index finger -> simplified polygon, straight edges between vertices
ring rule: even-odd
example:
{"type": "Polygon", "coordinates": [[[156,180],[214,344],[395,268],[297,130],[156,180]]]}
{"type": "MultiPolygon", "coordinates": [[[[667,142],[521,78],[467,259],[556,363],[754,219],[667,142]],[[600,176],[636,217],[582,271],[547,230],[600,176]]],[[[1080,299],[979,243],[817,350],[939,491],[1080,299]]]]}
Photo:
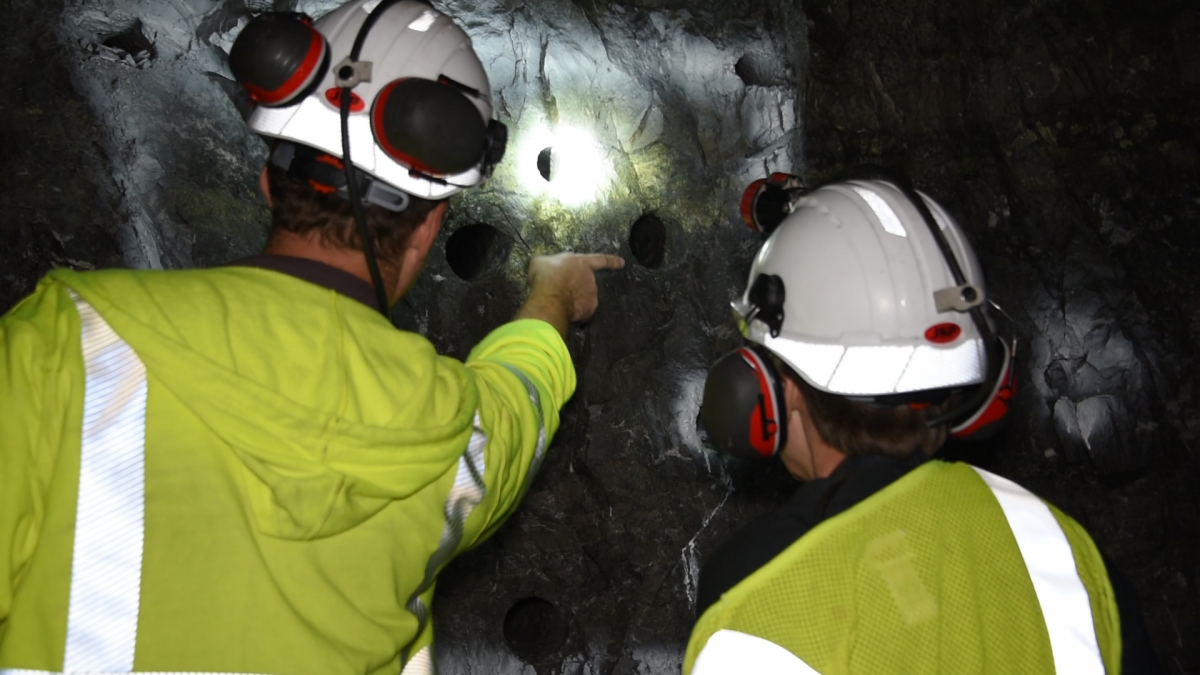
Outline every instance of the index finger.
{"type": "Polygon", "coordinates": [[[587,254],[580,256],[582,260],[590,269],[595,270],[613,269],[614,270],[623,268],[625,265],[625,260],[619,256],[607,254],[587,254]]]}

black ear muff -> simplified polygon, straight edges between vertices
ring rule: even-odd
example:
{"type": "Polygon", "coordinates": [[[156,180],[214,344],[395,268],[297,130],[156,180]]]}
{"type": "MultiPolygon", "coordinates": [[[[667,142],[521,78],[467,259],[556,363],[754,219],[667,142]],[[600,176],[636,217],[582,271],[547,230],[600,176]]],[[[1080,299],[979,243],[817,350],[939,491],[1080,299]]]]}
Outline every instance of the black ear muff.
{"type": "Polygon", "coordinates": [[[329,65],[329,48],[326,40],[312,25],[311,19],[303,15],[290,13],[270,13],[261,15],[251,20],[238,36],[231,49],[229,59],[230,68],[236,79],[246,90],[252,101],[267,106],[284,106],[299,100],[313,91],[322,79],[329,65]]]}
{"type": "Polygon", "coordinates": [[[996,379],[989,396],[979,408],[964,421],[951,428],[950,432],[952,437],[963,440],[985,440],[992,437],[1002,428],[1002,424],[1006,417],[1016,389],[1016,384],[1013,363],[1015,355],[1015,344],[1010,344],[997,336],[1002,346],[1003,359],[999,376],[996,379]]]}
{"type": "Polygon", "coordinates": [[[506,125],[492,118],[488,123],[487,134],[487,148],[485,160],[486,169],[485,173],[489,175],[494,167],[500,163],[505,155],[508,139],[508,130],[506,125]]]}
{"type": "Polygon", "coordinates": [[[458,89],[450,85],[427,79],[407,78],[389,83],[376,97],[372,113],[372,125],[376,141],[392,159],[418,172],[440,176],[453,175],[469,170],[480,163],[487,148],[487,130],[478,108],[458,89]]]}
{"type": "Polygon", "coordinates": [[[786,409],[781,380],[773,365],[757,346],[740,348],[721,358],[710,370],[705,386],[702,408],[702,421],[709,440],[722,452],[731,456],[749,458],[770,457],[778,453],[786,442],[786,409]]]}
{"type": "Polygon", "coordinates": [[[740,203],[740,213],[747,227],[769,236],[791,212],[793,203],[797,198],[797,194],[805,190],[803,180],[798,176],[779,172],[771,174],[768,178],[754,181],[744,190],[740,203]]]}

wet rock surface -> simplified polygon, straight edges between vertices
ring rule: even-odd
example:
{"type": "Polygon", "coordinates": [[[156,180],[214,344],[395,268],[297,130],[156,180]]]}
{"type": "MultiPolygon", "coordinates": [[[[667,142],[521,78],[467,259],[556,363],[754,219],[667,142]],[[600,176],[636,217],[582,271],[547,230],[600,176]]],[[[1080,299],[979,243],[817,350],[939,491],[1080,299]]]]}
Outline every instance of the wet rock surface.
{"type": "MultiPolygon", "coordinates": [[[[629,265],[600,279],[602,306],[593,323],[570,338],[580,382],[549,455],[522,508],[490,542],[452,564],[439,583],[435,617],[442,673],[677,673],[690,627],[698,564],[724,535],[786,499],[793,486],[778,466],[732,463],[709,452],[695,424],[706,367],[738,341],[726,303],[740,288],[759,240],[735,216],[744,183],[769,171],[801,170],[816,181],[864,163],[898,166],[959,217],[1020,340],[1018,393],[1010,427],[986,446],[952,447],[949,452],[1015,479],[1079,519],[1138,587],[1153,640],[1169,673],[1200,671],[1200,505],[1195,385],[1200,329],[1200,134],[1200,12],[1182,0],[1152,0],[1130,8],[1111,0],[957,3],[940,0],[818,0],[704,4],[673,0],[451,0],[437,3],[469,30],[493,82],[500,117],[514,131],[508,158],[488,187],[456,197],[426,273],[397,311],[399,321],[458,357],[517,309],[529,256],[560,249],[621,251],[629,265]],[[585,142],[547,133],[555,127],[587,130],[585,142]]],[[[253,186],[265,149],[240,123],[246,107],[224,64],[233,37],[253,11],[288,8],[320,14],[336,2],[70,0],[63,6],[15,0],[0,8],[10,32],[0,77],[11,97],[0,109],[0,311],[12,306],[52,266],[204,267],[255,251],[267,218],[253,186]]]]}

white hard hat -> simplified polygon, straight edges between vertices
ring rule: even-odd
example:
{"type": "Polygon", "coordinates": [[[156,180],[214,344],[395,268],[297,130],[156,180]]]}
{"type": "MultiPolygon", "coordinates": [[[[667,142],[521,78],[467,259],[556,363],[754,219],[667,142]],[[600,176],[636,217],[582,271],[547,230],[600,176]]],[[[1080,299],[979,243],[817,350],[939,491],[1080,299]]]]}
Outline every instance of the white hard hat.
{"type": "MultiPolygon", "coordinates": [[[[440,199],[482,182],[490,170],[488,149],[484,146],[475,158],[473,148],[490,135],[493,106],[489,81],[467,34],[450,19],[422,1],[406,0],[387,8],[367,34],[358,61],[371,63],[369,78],[354,86],[349,131],[353,164],[371,176],[415,196],[428,199],[440,199]],[[479,115],[478,129],[471,120],[457,126],[421,110],[396,111],[412,96],[393,96],[392,115],[405,115],[405,123],[416,123],[421,130],[407,139],[421,146],[435,148],[462,142],[463,133],[471,137],[467,147],[472,156],[465,163],[460,158],[449,162],[450,172],[427,166],[413,153],[391,146],[379,127],[389,121],[382,116],[383,103],[394,88],[432,87],[432,82],[450,86],[474,105],[479,115]]],[[[350,53],[362,25],[381,0],[352,0],[317,20],[313,26],[327,41],[330,67],[318,74],[322,79],[308,95],[286,107],[259,106],[248,119],[249,127],[260,134],[310,146],[340,159],[343,155],[339,107],[341,95],[336,76],[350,53]]]]}
{"type": "Polygon", "coordinates": [[[846,396],[867,398],[978,384],[986,379],[988,367],[984,338],[960,301],[956,310],[948,291],[966,289],[975,307],[984,300],[982,269],[957,223],[933,199],[920,195],[942,233],[967,283],[958,285],[936,238],[915,204],[894,184],[881,181],[852,181],[824,186],[807,194],[765,243],[753,263],[746,292],[732,304],[742,318],[746,338],[770,350],[818,390],[846,396]],[[773,307],[762,299],[769,295],[782,300],[773,307]]]}

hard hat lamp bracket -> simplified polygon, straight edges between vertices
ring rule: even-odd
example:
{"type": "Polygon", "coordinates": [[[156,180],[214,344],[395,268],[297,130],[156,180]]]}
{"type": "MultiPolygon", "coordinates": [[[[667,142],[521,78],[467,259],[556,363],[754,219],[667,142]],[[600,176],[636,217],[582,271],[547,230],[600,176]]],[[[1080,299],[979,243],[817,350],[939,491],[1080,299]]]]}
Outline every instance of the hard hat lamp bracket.
{"type": "Polygon", "coordinates": [[[986,299],[982,290],[976,286],[968,283],[939,290],[933,294],[937,312],[942,313],[951,311],[966,312],[983,304],[986,299]]]}
{"type": "Polygon", "coordinates": [[[334,67],[335,85],[340,88],[352,88],[363,82],[370,82],[372,78],[372,62],[366,61],[355,61],[349,55],[334,67]]]}
{"type": "Polygon", "coordinates": [[[747,298],[750,310],[745,316],[747,325],[757,319],[767,325],[772,337],[779,337],[784,321],[784,307],[786,296],[784,283],[781,277],[777,275],[759,274],[751,285],[747,298]]]}

